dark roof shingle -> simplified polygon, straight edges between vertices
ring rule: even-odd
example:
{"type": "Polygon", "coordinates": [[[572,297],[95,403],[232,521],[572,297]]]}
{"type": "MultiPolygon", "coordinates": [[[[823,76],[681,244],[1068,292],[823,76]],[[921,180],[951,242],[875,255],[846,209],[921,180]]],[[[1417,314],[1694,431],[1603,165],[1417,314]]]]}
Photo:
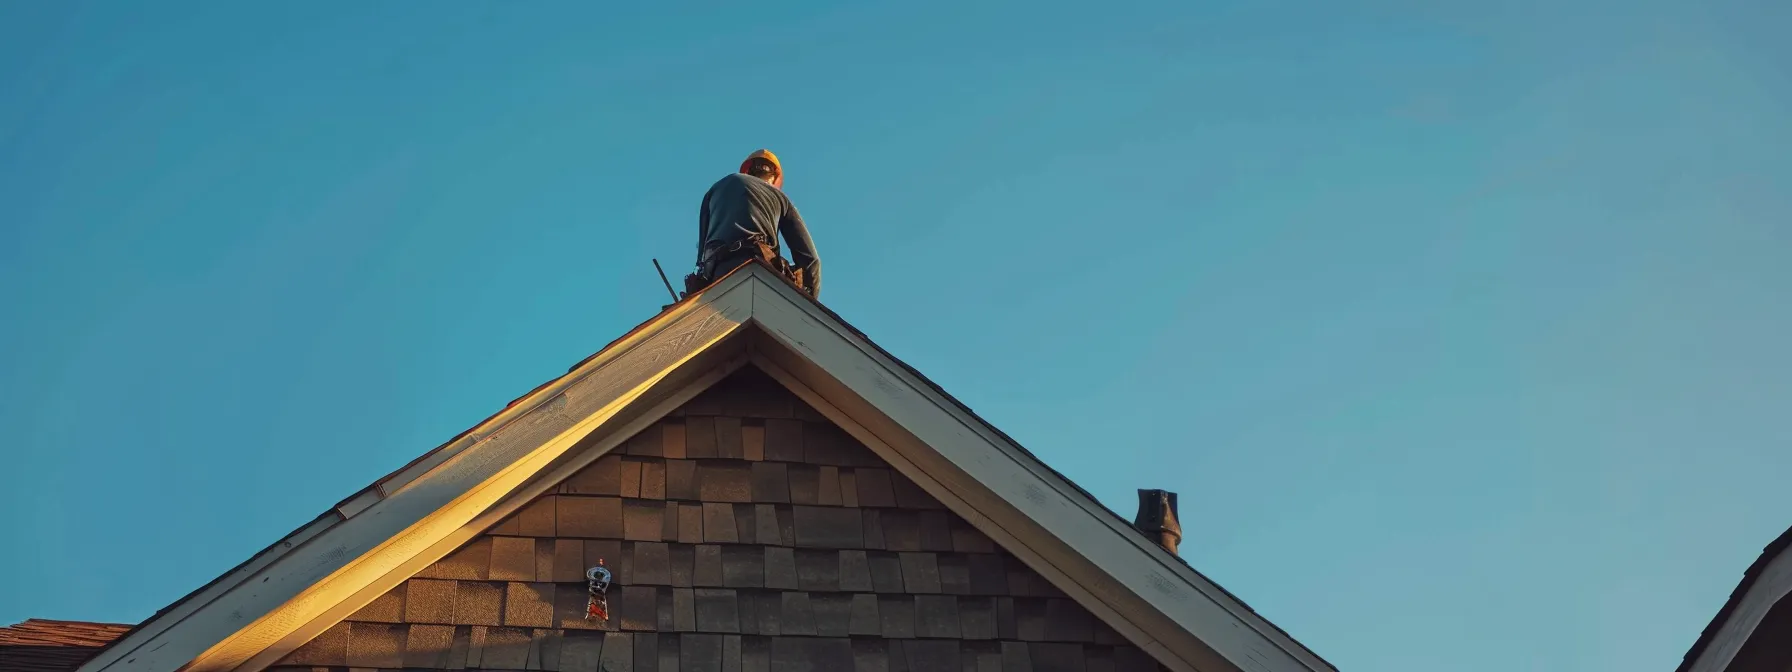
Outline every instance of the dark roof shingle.
{"type": "Polygon", "coordinates": [[[77,668],[106,645],[130,629],[132,625],[92,622],[31,619],[0,629],[0,670],[11,672],[67,672],[77,668]]]}

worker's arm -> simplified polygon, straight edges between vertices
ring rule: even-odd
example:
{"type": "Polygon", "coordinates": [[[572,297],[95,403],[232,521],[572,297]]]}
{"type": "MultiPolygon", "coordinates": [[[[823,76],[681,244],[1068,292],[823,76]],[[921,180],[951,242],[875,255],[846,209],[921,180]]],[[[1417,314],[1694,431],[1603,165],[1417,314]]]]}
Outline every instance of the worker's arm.
{"type": "Polygon", "coordinates": [[[700,205],[699,224],[699,232],[696,238],[698,263],[701,263],[703,249],[707,241],[710,214],[710,199],[714,192],[713,188],[705,194],[700,205]]]}
{"type": "Polygon", "coordinates": [[[793,204],[787,204],[784,216],[779,225],[779,229],[788,247],[792,265],[803,270],[812,295],[818,297],[821,272],[821,266],[815,246],[802,218],[793,204]]]}

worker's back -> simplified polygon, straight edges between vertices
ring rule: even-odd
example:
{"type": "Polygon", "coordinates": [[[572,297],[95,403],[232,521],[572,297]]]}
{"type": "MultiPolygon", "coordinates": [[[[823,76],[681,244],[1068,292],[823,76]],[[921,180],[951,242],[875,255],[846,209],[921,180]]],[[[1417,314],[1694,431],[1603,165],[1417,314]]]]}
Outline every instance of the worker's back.
{"type": "Polygon", "coordinates": [[[762,179],[739,173],[732,173],[717,181],[703,198],[699,253],[706,247],[735,243],[756,234],[775,247],[781,223],[797,218],[794,206],[783,192],[762,179]]]}

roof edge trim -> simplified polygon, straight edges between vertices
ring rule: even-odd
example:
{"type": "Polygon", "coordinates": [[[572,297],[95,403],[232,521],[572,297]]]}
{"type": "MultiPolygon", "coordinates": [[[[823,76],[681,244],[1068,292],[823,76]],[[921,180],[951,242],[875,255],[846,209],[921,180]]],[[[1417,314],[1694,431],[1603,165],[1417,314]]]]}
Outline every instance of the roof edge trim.
{"type": "MultiPolygon", "coordinates": [[[[270,623],[266,616],[279,610],[314,604],[317,586],[375,570],[365,562],[401,546],[414,552],[429,544],[424,528],[441,530],[440,520],[428,525],[434,512],[506,478],[519,462],[578,425],[588,431],[595,428],[594,415],[616,413],[682,363],[732,334],[750,317],[752,293],[745,274],[727,278],[673,309],[660,314],[579,367],[584,373],[560,388],[539,387],[527,402],[511,404],[526,411],[506,418],[503,412],[481,426],[501,425],[439,460],[418,459],[410,468],[424,467],[414,478],[349,519],[334,509],[244,564],[160,612],[82,666],[81,672],[128,669],[161,671],[226,669],[279,639],[260,627],[291,628],[299,623],[270,623]]],[[[556,446],[562,453],[571,442],[556,446]]]]}
{"type": "MultiPolygon", "coordinates": [[[[780,350],[790,354],[772,359],[806,382],[832,378],[830,389],[816,390],[839,404],[845,397],[855,398],[868,407],[865,415],[847,412],[863,424],[872,413],[888,420],[882,426],[869,428],[887,442],[899,442],[905,433],[921,451],[942,455],[950,468],[930,476],[951,481],[950,471],[963,474],[954,488],[961,497],[979,488],[993,496],[984,503],[992,514],[1007,505],[1024,514],[998,523],[1038,525],[1058,546],[1059,569],[1087,580],[1099,573],[1119,583],[1113,587],[1131,594],[1198,640],[1199,646],[1178,646],[1178,656],[1209,667],[1216,659],[1198,650],[1207,647],[1231,665],[1256,670],[1330,670],[1335,668],[1219,586],[1136,533],[1127,522],[913,370],[885,352],[835,314],[780,281],[768,280],[755,285],[753,320],[778,345],[754,351],[774,356],[780,350]]],[[[1160,639],[1173,633],[1157,630],[1160,639]]]]}
{"type": "Polygon", "coordinates": [[[829,420],[865,445],[897,471],[915,483],[1005,550],[1013,554],[1128,640],[1146,651],[1155,659],[1179,671],[1197,671],[1119,610],[1107,604],[1082,584],[1050,562],[1019,533],[996,522],[973,503],[923,469],[902,450],[882,438],[772,359],[756,352],[752,362],[829,420]]]}
{"type": "Polygon", "coordinates": [[[1720,672],[1728,667],[1752,637],[1757,627],[1775,605],[1792,594],[1792,548],[1792,529],[1789,529],[1765,548],[1755,562],[1745,571],[1743,579],[1677,668],[1677,672],[1720,672]]]}
{"type": "MultiPolygon", "coordinates": [[[[630,438],[748,363],[743,354],[730,356],[717,363],[699,365],[691,379],[676,382],[677,388],[658,398],[645,400],[652,405],[628,416],[620,423],[604,423],[573,443],[556,459],[521,466],[529,474],[498,500],[482,509],[452,531],[435,537],[433,542],[365,584],[353,584],[338,591],[344,596],[274,642],[229,669],[239,672],[261,672],[337,623],[349,617],[370,602],[522,508],[528,502],[622,445],[630,438]]],[[[194,670],[202,669],[196,660],[194,670]]]]}

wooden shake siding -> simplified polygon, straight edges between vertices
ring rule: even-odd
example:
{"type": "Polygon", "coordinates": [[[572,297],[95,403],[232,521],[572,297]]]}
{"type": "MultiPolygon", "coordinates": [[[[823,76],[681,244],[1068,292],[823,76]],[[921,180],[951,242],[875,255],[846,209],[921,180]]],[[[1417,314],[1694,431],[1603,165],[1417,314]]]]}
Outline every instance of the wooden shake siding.
{"type": "Polygon", "coordinates": [[[276,670],[511,670],[659,672],[968,671],[1128,672],[1160,669],[1149,658],[769,378],[750,367],[721,383],[499,524],[281,660],[276,670]],[[584,571],[601,557],[615,574],[607,623],[586,622],[584,571]]]}

